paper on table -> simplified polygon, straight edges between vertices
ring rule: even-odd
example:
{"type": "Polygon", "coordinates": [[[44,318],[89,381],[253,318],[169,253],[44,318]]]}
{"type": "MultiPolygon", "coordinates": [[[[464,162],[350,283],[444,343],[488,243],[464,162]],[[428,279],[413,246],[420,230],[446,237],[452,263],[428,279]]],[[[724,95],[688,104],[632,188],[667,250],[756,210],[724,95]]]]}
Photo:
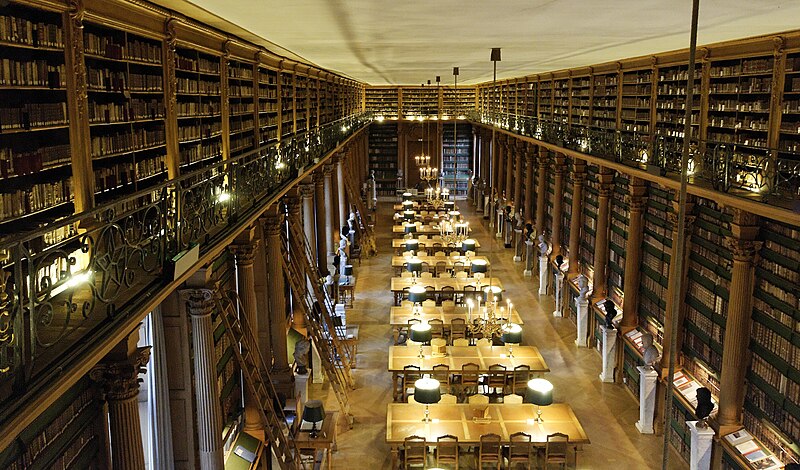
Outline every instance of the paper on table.
{"type": "Polygon", "coordinates": [[[735,446],[741,443],[752,439],[752,437],[745,429],[741,429],[741,430],[734,432],[724,436],[727,441],[732,445],[735,446]]]}
{"type": "Polygon", "coordinates": [[[745,454],[753,451],[759,449],[758,445],[756,443],[752,438],[739,444],[735,446],[738,452],[744,455],[745,454]]]}

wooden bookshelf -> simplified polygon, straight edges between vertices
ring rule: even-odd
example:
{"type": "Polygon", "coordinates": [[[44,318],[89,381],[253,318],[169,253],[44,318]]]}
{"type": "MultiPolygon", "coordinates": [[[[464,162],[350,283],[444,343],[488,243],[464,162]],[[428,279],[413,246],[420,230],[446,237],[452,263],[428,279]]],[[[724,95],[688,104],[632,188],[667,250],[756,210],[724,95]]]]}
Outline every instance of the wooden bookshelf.
{"type": "Polygon", "coordinates": [[[669,219],[669,215],[672,211],[671,200],[671,194],[654,184],[650,184],[648,188],[648,196],[644,218],[644,229],[642,249],[641,280],[639,288],[639,316],[640,326],[652,334],[655,343],[662,345],[669,272],[670,255],[672,247],[672,225],[669,219]]]}
{"type": "Polygon", "coordinates": [[[259,90],[258,107],[258,115],[259,135],[260,145],[265,145],[277,143],[278,139],[278,129],[280,109],[279,107],[278,86],[278,72],[268,68],[261,66],[258,69],[258,86],[259,90]]]}
{"type": "Polygon", "coordinates": [[[402,117],[406,119],[414,117],[429,117],[438,116],[438,96],[439,92],[436,86],[422,86],[418,87],[404,87],[400,88],[401,111],[402,117]]]}
{"type": "Polygon", "coordinates": [[[593,276],[598,207],[599,207],[598,196],[598,182],[597,175],[600,169],[595,165],[587,165],[587,175],[583,190],[582,212],[583,218],[583,223],[579,247],[579,251],[577,259],[580,265],[579,271],[591,280],[593,276]]]}
{"type": "Polygon", "coordinates": [[[800,52],[795,52],[787,55],[783,81],[782,104],[779,110],[781,112],[778,145],[780,157],[797,160],[800,153],[800,52]]]}
{"type": "Polygon", "coordinates": [[[227,65],[227,79],[229,116],[228,120],[230,140],[230,157],[235,157],[255,149],[256,116],[255,103],[257,86],[254,74],[254,65],[249,62],[230,59],[227,65]]]}
{"type": "MultiPolygon", "coordinates": [[[[564,258],[572,260],[573,254],[569,253],[570,223],[572,216],[572,207],[574,180],[572,170],[573,165],[570,157],[565,157],[564,189],[562,208],[562,215],[560,223],[562,224],[562,240],[558,241],[554,241],[554,243],[561,243],[561,252],[564,258]]],[[[578,262],[576,260],[572,262],[578,262]]]]}
{"type": "Polygon", "coordinates": [[[622,75],[622,82],[620,114],[620,130],[626,134],[645,135],[650,135],[650,105],[651,101],[653,72],[650,68],[641,70],[624,71],[622,75]]]}
{"type": "Polygon", "coordinates": [[[365,106],[367,111],[372,113],[375,117],[389,119],[397,119],[399,115],[399,90],[396,88],[373,88],[371,87],[366,89],[365,106]]]}
{"type": "Polygon", "coordinates": [[[619,73],[615,72],[593,75],[592,103],[591,108],[591,126],[603,129],[617,129],[617,116],[619,81],[619,73]]]}
{"type": "Polygon", "coordinates": [[[176,62],[175,66],[177,82],[177,113],[181,172],[185,173],[218,161],[222,158],[222,116],[220,64],[220,58],[194,50],[178,48],[176,52],[176,62]]]}
{"type": "Polygon", "coordinates": [[[558,123],[568,124],[570,117],[569,111],[570,105],[570,78],[561,78],[552,80],[552,121],[558,123]]]}
{"type": "MultiPolygon", "coordinates": [[[[676,138],[683,138],[685,118],[685,103],[687,90],[688,70],[688,64],[665,67],[659,67],[656,95],[655,135],[676,138]]],[[[703,72],[703,66],[699,64],[695,67],[693,94],[692,121],[692,138],[699,138],[700,114],[702,103],[701,93],[703,72]]]]}
{"type": "Polygon", "coordinates": [[[383,197],[394,196],[397,182],[398,156],[398,123],[373,123],[369,130],[369,170],[374,172],[376,184],[377,197],[383,197]]]}
{"type": "Polygon", "coordinates": [[[593,82],[592,77],[588,76],[582,76],[578,77],[572,77],[571,81],[570,96],[570,124],[575,125],[586,126],[590,124],[592,110],[591,105],[592,88],[593,82]]]}
{"type": "Polygon", "coordinates": [[[457,89],[450,87],[442,87],[442,105],[440,115],[440,119],[450,119],[462,117],[475,108],[475,88],[460,87],[457,89]]]}
{"type": "Polygon", "coordinates": [[[466,198],[471,175],[472,147],[472,127],[470,123],[454,121],[455,123],[444,123],[441,130],[442,142],[442,166],[441,183],[450,190],[451,194],[460,199],[466,198]],[[454,125],[455,129],[455,143],[454,140],[454,125]]]}
{"type": "Polygon", "coordinates": [[[625,260],[628,234],[629,214],[629,206],[627,200],[629,188],[629,176],[616,172],[614,179],[614,185],[611,200],[609,242],[608,275],[608,296],[619,306],[624,305],[624,294],[625,260]]]}
{"type": "Polygon", "coordinates": [[[281,71],[278,78],[279,88],[280,104],[281,108],[279,133],[281,142],[295,132],[295,104],[294,73],[285,71],[281,71]]]}

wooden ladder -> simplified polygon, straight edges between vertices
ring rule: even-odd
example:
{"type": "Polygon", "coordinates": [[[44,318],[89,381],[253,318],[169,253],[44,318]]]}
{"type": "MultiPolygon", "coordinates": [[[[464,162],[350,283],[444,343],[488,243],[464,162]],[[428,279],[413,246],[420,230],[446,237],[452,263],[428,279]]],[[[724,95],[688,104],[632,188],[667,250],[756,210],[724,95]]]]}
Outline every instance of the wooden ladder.
{"type": "Polygon", "coordinates": [[[365,221],[365,217],[368,217],[368,213],[365,208],[359,192],[352,179],[352,175],[345,173],[345,188],[348,194],[348,197],[355,207],[355,211],[357,223],[357,235],[362,251],[367,256],[374,256],[377,252],[377,247],[374,234],[373,227],[365,221]]]}
{"type": "Polygon", "coordinates": [[[233,345],[234,355],[241,369],[245,383],[250,393],[258,402],[258,411],[264,425],[266,442],[273,452],[282,470],[305,469],[299,450],[296,446],[295,441],[288,436],[291,428],[286,419],[282,407],[278,406],[279,398],[274,388],[267,368],[260,353],[254,334],[246,323],[244,313],[240,319],[237,311],[243,310],[236,292],[228,292],[224,297],[217,292],[215,300],[225,327],[225,332],[233,345]]]}

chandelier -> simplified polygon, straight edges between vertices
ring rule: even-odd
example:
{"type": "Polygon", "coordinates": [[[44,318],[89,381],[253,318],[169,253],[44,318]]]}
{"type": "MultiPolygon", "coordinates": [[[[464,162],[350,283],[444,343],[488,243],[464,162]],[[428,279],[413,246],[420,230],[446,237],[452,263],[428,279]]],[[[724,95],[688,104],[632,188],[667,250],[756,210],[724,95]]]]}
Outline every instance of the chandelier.
{"type": "Polygon", "coordinates": [[[469,335],[490,339],[496,336],[502,336],[510,327],[510,316],[513,304],[508,299],[505,306],[500,305],[502,295],[498,286],[489,286],[483,291],[488,298],[481,307],[482,295],[476,296],[477,306],[472,299],[468,299],[466,303],[468,308],[468,319],[467,324],[469,335]]]}
{"type": "Polygon", "coordinates": [[[435,210],[442,208],[449,197],[449,190],[446,188],[441,188],[438,186],[435,188],[431,187],[425,188],[427,203],[435,210]]]}
{"type": "MultiPolygon", "coordinates": [[[[432,181],[436,180],[438,177],[438,169],[434,167],[427,166],[419,168],[420,175],[420,179],[424,181],[430,185],[432,181]]],[[[425,158],[430,159],[430,157],[426,155],[425,158]]]]}
{"type": "Polygon", "coordinates": [[[469,234],[469,223],[466,221],[460,220],[460,213],[457,211],[450,211],[446,219],[441,221],[439,225],[440,229],[440,236],[443,242],[449,245],[451,244],[455,245],[462,242],[468,238],[469,234]]]}
{"type": "Polygon", "coordinates": [[[424,154],[417,155],[414,157],[416,165],[421,168],[430,166],[430,156],[423,153],[424,154]]]}

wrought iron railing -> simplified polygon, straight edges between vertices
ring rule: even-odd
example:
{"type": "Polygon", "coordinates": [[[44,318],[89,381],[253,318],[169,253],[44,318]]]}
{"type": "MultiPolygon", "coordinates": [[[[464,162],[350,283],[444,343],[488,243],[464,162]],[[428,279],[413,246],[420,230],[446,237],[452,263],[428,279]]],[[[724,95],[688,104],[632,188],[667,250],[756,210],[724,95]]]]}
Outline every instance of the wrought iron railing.
{"type": "MultiPolygon", "coordinates": [[[[621,131],[610,129],[540,120],[534,117],[502,113],[476,113],[470,116],[471,120],[504,129],[508,131],[607,160],[646,170],[663,176],[680,173],[680,167],[683,138],[621,131]]],[[[779,156],[788,154],[769,148],[757,148],[750,146],[692,138],[689,165],[690,183],[708,185],[719,191],[752,198],[756,197],[765,202],[783,205],[791,201],[800,199],[800,155],[789,154],[788,158],[779,156]]]]}
{"type": "MultiPolygon", "coordinates": [[[[277,145],[259,148],[246,154],[211,165],[90,211],[48,225],[37,231],[17,235],[0,243],[0,403],[7,404],[35,391],[81,357],[82,352],[143,307],[161,287],[172,280],[169,261],[197,244],[201,254],[211,249],[219,240],[235,231],[269,199],[340,143],[371,121],[367,115],[354,115],[295,136],[277,145]]],[[[0,422],[4,422],[16,407],[2,406],[0,422]]]]}

